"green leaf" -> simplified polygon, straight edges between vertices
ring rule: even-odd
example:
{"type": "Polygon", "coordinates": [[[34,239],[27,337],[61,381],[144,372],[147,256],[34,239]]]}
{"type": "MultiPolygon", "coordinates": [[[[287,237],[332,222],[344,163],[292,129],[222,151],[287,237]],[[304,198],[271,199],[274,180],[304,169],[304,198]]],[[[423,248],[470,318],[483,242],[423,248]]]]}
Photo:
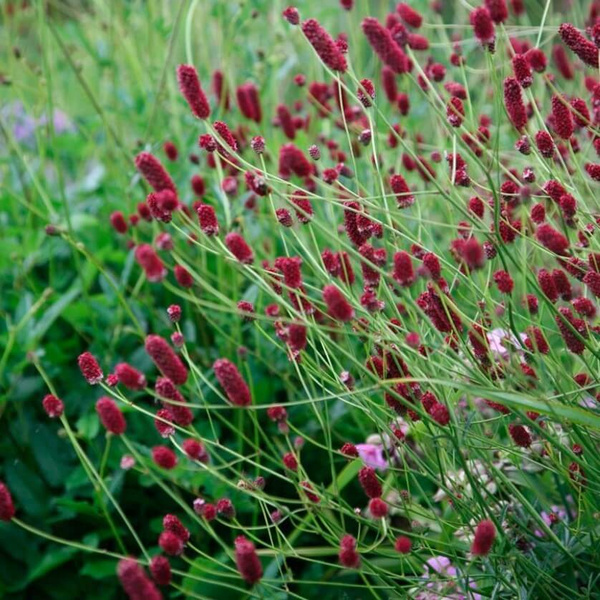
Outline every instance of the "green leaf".
{"type": "Polygon", "coordinates": [[[57,549],[53,549],[45,554],[30,572],[27,581],[32,582],[71,560],[76,553],[80,552],[77,549],[63,546],[57,549]]]}
{"type": "Polygon", "coordinates": [[[31,448],[40,468],[40,472],[48,483],[52,486],[57,487],[62,484],[69,474],[73,465],[67,458],[72,455],[71,448],[62,440],[47,426],[38,426],[31,437],[31,448]]]}
{"type": "Polygon", "coordinates": [[[81,293],[81,287],[78,282],[67,292],[61,295],[60,299],[53,304],[49,309],[44,312],[30,332],[30,340],[40,340],[54,322],[61,314],[81,293]]]}
{"type": "Polygon", "coordinates": [[[27,467],[23,462],[17,460],[8,463],[6,466],[6,478],[8,486],[14,497],[16,505],[28,514],[36,516],[42,516],[48,512],[48,504],[45,499],[48,497],[48,490],[39,476],[27,467]]]}
{"type": "Polygon", "coordinates": [[[87,575],[93,579],[100,580],[108,578],[114,578],[116,573],[116,561],[113,559],[88,559],[86,563],[80,571],[80,575],[87,575]]]}

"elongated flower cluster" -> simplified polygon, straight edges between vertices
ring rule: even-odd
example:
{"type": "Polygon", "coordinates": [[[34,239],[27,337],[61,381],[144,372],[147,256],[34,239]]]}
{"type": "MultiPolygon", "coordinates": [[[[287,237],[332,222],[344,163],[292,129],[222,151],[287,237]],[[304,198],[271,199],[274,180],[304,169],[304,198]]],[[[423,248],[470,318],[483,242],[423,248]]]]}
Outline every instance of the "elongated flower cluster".
{"type": "Polygon", "coordinates": [[[115,401],[108,397],[101,397],[96,404],[96,411],[100,418],[102,424],[108,432],[116,435],[120,435],[124,433],[126,429],[126,422],[122,413],[115,401]]]}
{"type": "Polygon", "coordinates": [[[405,53],[395,42],[389,30],[383,27],[376,18],[368,17],[362,21],[362,30],[371,46],[385,65],[389,67],[394,73],[401,74],[408,72],[408,59],[405,53]]]}
{"type": "Polygon", "coordinates": [[[524,128],[527,122],[527,116],[522,96],[521,87],[518,81],[513,77],[507,77],[504,81],[504,101],[507,112],[511,122],[516,129],[520,131],[524,128]]]}
{"type": "Polygon", "coordinates": [[[89,352],[85,352],[78,357],[78,363],[81,373],[89,384],[94,385],[102,381],[104,377],[103,372],[95,357],[89,352]]]}
{"type": "Polygon", "coordinates": [[[185,99],[194,115],[199,119],[207,119],[210,115],[210,109],[208,101],[201,87],[196,69],[191,65],[182,64],[177,67],[177,77],[181,93],[185,99]]]}
{"type": "Polygon", "coordinates": [[[148,354],[160,371],[176,385],[180,385],[186,382],[188,374],[186,368],[180,359],[165,340],[159,336],[155,335],[148,335],[145,341],[145,349],[148,354]]]}
{"type": "Polygon", "coordinates": [[[190,409],[186,405],[186,400],[175,386],[173,382],[166,377],[156,379],[155,388],[156,393],[168,410],[169,419],[182,426],[189,426],[193,420],[193,415],[190,409]]]}
{"type": "Polygon", "coordinates": [[[358,568],[360,565],[360,556],[356,549],[356,539],[350,535],[344,535],[340,541],[339,561],[344,567],[351,568],[358,568]]]}
{"type": "Polygon", "coordinates": [[[148,281],[156,283],[161,281],[166,277],[167,273],[166,267],[152,246],[148,244],[141,244],[135,248],[135,259],[142,268],[148,281]]]}
{"type": "Polygon", "coordinates": [[[245,581],[251,585],[255,584],[261,580],[263,573],[262,567],[253,543],[243,536],[238,536],[235,541],[235,558],[237,567],[240,574],[245,581]]]}
{"type": "Polygon", "coordinates": [[[323,288],[323,299],[327,305],[328,313],[332,318],[343,322],[352,320],[354,317],[354,309],[337,287],[333,285],[328,285],[323,288]]]}
{"type": "Polygon", "coordinates": [[[320,25],[316,19],[308,19],[302,23],[302,30],[317,54],[324,64],[335,71],[345,72],[347,68],[347,63],[345,58],[327,31],[320,25]]]}
{"type": "Polygon", "coordinates": [[[127,388],[133,390],[140,390],[146,387],[146,379],[143,373],[142,373],[127,363],[119,363],[114,367],[114,372],[117,377],[119,382],[127,388]]]}
{"type": "Polygon", "coordinates": [[[142,152],[135,157],[135,164],[137,169],[152,188],[156,191],[169,190],[176,193],[176,188],[174,183],[170,176],[157,158],[149,152],[142,152]]]}
{"type": "Polygon", "coordinates": [[[495,29],[489,10],[485,7],[478,7],[470,13],[470,20],[475,37],[479,40],[482,45],[489,46],[495,42],[495,29]]]}
{"type": "Polygon", "coordinates": [[[44,397],[42,402],[44,410],[50,418],[58,418],[63,414],[64,410],[64,405],[63,401],[54,395],[49,394],[44,397]]]}
{"type": "Polygon", "coordinates": [[[252,264],[254,260],[254,255],[252,250],[243,237],[238,232],[230,232],[225,239],[225,243],[227,247],[237,260],[243,264],[252,264]]]}
{"type": "Polygon", "coordinates": [[[130,600],[162,600],[162,595],[158,590],[150,579],[145,573],[141,565],[134,558],[129,558],[119,561],[117,571],[118,576],[124,591],[130,600]]]}
{"type": "Polygon", "coordinates": [[[214,362],[213,366],[213,370],[217,379],[224,390],[228,399],[233,405],[241,407],[250,405],[252,400],[249,388],[239,372],[236,366],[227,359],[222,358],[214,362]]]}
{"type": "Polygon", "coordinates": [[[565,44],[587,65],[597,69],[599,64],[598,48],[591,42],[577,29],[571,23],[563,23],[559,29],[559,34],[565,44]]]}
{"type": "Polygon", "coordinates": [[[493,523],[489,520],[483,520],[477,525],[473,542],[471,548],[472,554],[476,556],[485,556],[489,554],[496,537],[496,529],[493,523]]]}

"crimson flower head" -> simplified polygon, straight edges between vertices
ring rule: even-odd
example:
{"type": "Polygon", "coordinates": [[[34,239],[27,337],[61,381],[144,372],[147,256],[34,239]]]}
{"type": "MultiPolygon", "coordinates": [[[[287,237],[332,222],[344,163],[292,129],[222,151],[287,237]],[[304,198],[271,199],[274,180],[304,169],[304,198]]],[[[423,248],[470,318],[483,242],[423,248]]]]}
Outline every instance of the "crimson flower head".
{"type": "Polygon", "coordinates": [[[148,244],[141,244],[136,247],[134,255],[136,260],[143,270],[148,281],[153,283],[162,281],[166,275],[167,271],[162,261],[152,246],[148,244]]]}
{"type": "Polygon", "coordinates": [[[539,242],[550,251],[560,255],[565,255],[567,250],[569,247],[569,241],[565,236],[556,230],[550,225],[546,223],[541,223],[536,230],[536,237],[539,242]]]}
{"type": "Polygon", "coordinates": [[[313,217],[313,209],[312,204],[306,193],[302,189],[293,194],[290,200],[294,207],[296,216],[299,222],[303,224],[309,223],[313,217]]]}
{"type": "Polygon", "coordinates": [[[393,259],[394,262],[393,277],[402,287],[409,287],[415,282],[415,275],[410,255],[406,251],[395,252],[393,259]]]}
{"type": "Polygon", "coordinates": [[[123,234],[127,232],[128,226],[124,216],[121,211],[114,211],[110,216],[110,223],[117,233],[123,234]]]}
{"type": "Polygon", "coordinates": [[[308,19],[302,23],[302,30],[317,54],[326,66],[335,71],[341,72],[345,72],[347,68],[347,63],[345,58],[329,34],[319,23],[316,19],[308,19]]]}
{"type": "Polygon", "coordinates": [[[410,553],[412,546],[412,542],[408,537],[404,536],[399,536],[396,540],[394,546],[395,550],[401,554],[406,554],[410,553]]]}
{"type": "Polygon", "coordinates": [[[251,404],[252,400],[249,388],[236,367],[233,363],[223,357],[214,362],[213,367],[217,379],[223,388],[226,394],[228,399],[233,405],[242,407],[251,404]]]}
{"type": "Polygon", "coordinates": [[[174,272],[175,278],[179,285],[184,288],[189,288],[193,286],[194,281],[192,276],[190,272],[186,268],[181,265],[176,265],[174,268],[174,272]]]}
{"type": "Polygon", "coordinates": [[[173,415],[170,410],[163,408],[158,410],[155,416],[154,424],[157,431],[163,438],[169,437],[175,433],[175,429],[173,426],[174,419],[173,415]]]}
{"type": "Polygon", "coordinates": [[[508,9],[506,4],[506,0],[485,0],[485,5],[489,12],[491,17],[494,22],[499,24],[505,21],[508,17],[508,9]]]}
{"type": "Polygon", "coordinates": [[[186,401],[173,382],[168,377],[160,377],[156,380],[155,387],[155,392],[161,399],[165,407],[169,409],[173,421],[182,426],[189,426],[193,420],[193,415],[189,408],[185,406],[186,401]]]}
{"type": "Polygon", "coordinates": [[[189,542],[190,537],[190,533],[188,529],[184,526],[176,515],[170,514],[166,514],[163,519],[162,524],[164,530],[173,532],[178,537],[185,543],[189,542]]]}
{"type": "Polygon", "coordinates": [[[600,164],[588,163],[584,164],[584,168],[588,174],[592,179],[596,181],[600,181],[600,164]]]}
{"type": "Polygon", "coordinates": [[[201,87],[195,66],[182,64],[177,67],[177,77],[181,93],[187,102],[193,114],[199,119],[207,119],[210,114],[210,109],[208,101],[201,87]]]}
{"type": "Polygon", "coordinates": [[[340,452],[345,456],[349,458],[357,458],[359,455],[358,450],[354,444],[350,443],[343,443],[345,444],[341,447],[340,452]]]}
{"type": "Polygon", "coordinates": [[[282,14],[285,19],[292,25],[298,25],[300,21],[300,17],[299,12],[296,7],[290,6],[283,10],[282,14]]]}
{"type": "Polygon", "coordinates": [[[176,466],[177,462],[177,458],[174,452],[169,448],[165,446],[155,446],[152,450],[152,456],[153,460],[156,465],[168,470],[172,469],[176,466]]]}
{"type": "Polygon", "coordinates": [[[600,273],[594,271],[590,271],[583,277],[583,283],[585,284],[595,297],[600,297],[600,273]]]}
{"type": "Polygon", "coordinates": [[[142,152],[135,157],[135,164],[137,169],[148,183],[155,191],[170,190],[176,194],[176,188],[173,181],[161,163],[155,156],[148,152],[142,152]]]}
{"type": "Polygon", "coordinates": [[[553,129],[559,137],[565,140],[570,139],[574,131],[574,126],[571,109],[568,103],[564,99],[554,94],[551,101],[552,111],[552,119],[553,129]]]}
{"type": "Polygon", "coordinates": [[[545,71],[547,67],[547,58],[545,54],[542,49],[536,48],[532,48],[526,52],[525,56],[529,64],[534,71],[541,73],[545,71]]]}
{"type": "Polygon", "coordinates": [[[194,174],[190,181],[192,189],[197,196],[200,197],[204,196],[205,192],[205,183],[203,179],[200,175],[194,174]]]}
{"type": "Polygon", "coordinates": [[[512,60],[513,72],[515,77],[521,86],[521,87],[525,89],[531,86],[533,82],[533,77],[532,77],[530,64],[524,54],[516,54],[512,60]]]}
{"type": "Polygon", "coordinates": [[[188,438],[182,443],[182,447],[187,456],[191,459],[196,460],[200,462],[205,464],[209,462],[209,456],[207,451],[203,444],[197,440],[192,438],[188,438]]]}
{"type": "Polygon", "coordinates": [[[369,503],[369,511],[372,517],[376,519],[385,518],[388,514],[388,507],[385,501],[380,498],[372,498],[369,503]]]}
{"type": "Polygon", "coordinates": [[[406,3],[401,2],[396,6],[396,10],[400,16],[401,19],[409,26],[416,29],[420,28],[422,24],[423,19],[421,15],[414,9],[406,3]]]}
{"type": "Polygon", "coordinates": [[[163,149],[168,159],[172,161],[176,160],[178,156],[178,151],[176,145],[170,141],[166,141],[163,145],[163,149]]]}
{"type": "Polygon", "coordinates": [[[253,151],[257,154],[262,154],[265,150],[266,145],[264,137],[260,136],[255,136],[250,140],[250,145],[253,151]]]}
{"type": "Polygon", "coordinates": [[[203,233],[208,236],[214,236],[219,234],[219,226],[215,211],[215,209],[210,205],[201,203],[196,206],[196,210],[198,217],[200,227],[203,233]]]}
{"type": "Polygon", "coordinates": [[[346,322],[352,320],[354,317],[354,310],[342,293],[335,285],[328,285],[323,288],[323,298],[327,306],[329,315],[334,319],[346,322]]]}
{"type": "Polygon", "coordinates": [[[179,305],[173,304],[174,305],[170,305],[167,309],[167,313],[169,318],[171,322],[176,323],[180,320],[182,312],[181,308],[179,305]]]}
{"type": "Polygon", "coordinates": [[[178,556],[183,553],[185,544],[179,536],[172,531],[166,530],[161,533],[158,540],[158,544],[165,553],[170,556],[178,556]]]}
{"type": "Polygon", "coordinates": [[[340,562],[344,567],[351,568],[358,568],[360,564],[360,556],[356,549],[356,539],[350,535],[344,535],[340,541],[340,547],[339,558],[340,562]]]}
{"type": "Polygon", "coordinates": [[[0,521],[8,522],[13,518],[15,514],[15,510],[13,502],[12,497],[8,488],[4,483],[0,481],[0,521]]]}
{"type": "Polygon", "coordinates": [[[258,90],[255,84],[251,82],[247,82],[237,88],[236,93],[237,102],[241,113],[247,118],[257,123],[260,123],[262,119],[262,109],[258,92],[258,90]]]}
{"type": "Polygon", "coordinates": [[[146,337],[145,346],[146,351],[160,371],[176,385],[180,385],[186,382],[188,374],[185,366],[177,355],[169,345],[167,341],[157,335],[150,335],[146,337]]]}
{"type": "Polygon", "coordinates": [[[283,104],[279,104],[276,109],[277,113],[277,117],[280,126],[282,130],[288,139],[294,139],[296,135],[296,129],[292,115],[290,111],[287,106],[283,104]]]}
{"type": "Polygon", "coordinates": [[[285,467],[290,470],[295,472],[298,468],[298,462],[296,456],[291,451],[287,453],[282,456],[282,461],[285,467]]]}
{"type": "Polygon", "coordinates": [[[235,508],[233,504],[230,499],[226,498],[222,498],[216,502],[216,510],[219,515],[225,518],[229,519],[233,519],[236,513],[235,508]]]}
{"type": "Polygon", "coordinates": [[[238,536],[235,541],[235,557],[238,570],[244,580],[251,585],[257,583],[262,577],[263,573],[262,566],[258,557],[254,544],[244,536],[238,536]]]}
{"type": "Polygon", "coordinates": [[[583,353],[585,349],[585,344],[583,340],[589,336],[587,326],[584,320],[575,317],[570,309],[566,307],[561,307],[557,310],[560,314],[555,317],[555,320],[561,335],[569,351],[578,355],[583,353]]]}
{"type": "Polygon", "coordinates": [[[476,556],[485,556],[489,554],[496,537],[496,529],[493,523],[489,520],[483,520],[477,525],[473,542],[471,548],[472,554],[476,556]]]}
{"type": "Polygon", "coordinates": [[[359,482],[368,498],[380,498],[383,492],[381,484],[378,479],[374,468],[366,466],[358,471],[358,476],[359,482]]]}
{"type": "Polygon", "coordinates": [[[230,232],[225,239],[225,244],[229,250],[240,263],[245,264],[252,264],[254,260],[254,255],[251,248],[240,234],[236,232],[230,232]]]}
{"type": "Polygon", "coordinates": [[[81,372],[89,384],[94,385],[99,383],[104,377],[103,373],[95,357],[89,352],[85,352],[78,357],[78,364],[81,372]]]}
{"type": "Polygon", "coordinates": [[[470,22],[473,28],[475,37],[479,40],[482,45],[487,46],[495,43],[495,29],[489,10],[485,7],[478,7],[470,13],[470,22]]]}
{"type": "Polygon", "coordinates": [[[171,567],[168,559],[161,555],[151,558],[150,571],[155,582],[161,586],[168,586],[171,581],[171,567]]]}
{"type": "Polygon", "coordinates": [[[281,406],[278,405],[270,407],[267,411],[268,418],[274,422],[281,423],[287,421],[287,412],[285,408],[281,406]]]}
{"type": "Polygon", "coordinates": [[[565,44],[587,65],[596,69],[599,67],[598,48],[582,34],[579,30],[569,23],[563,23],[559,28],[559,34],[565,44]]]}
{"type": "Polygon", "coordinates": [[[451,126],[456,128],[460,127],[464,119],[465,112],[462,100],[456,97],[451,97],[446,107],[446,114],[448,122],[451,126]]]}
{"type": "Polygon", "coordinates": [[[521,92],[521,87],[515,77],[507,77],[504,81],[504,99],[505,107],[511,122],[516,129],[520,131],[524,128],[527,122],[527,115],[521,92]]]}
{"type": "Polygon", "coordinates": [[[307,177],[312,173],[313,167],[301,150],[292,143],[288,143],[281,146],[279,154],[279,163],[278,167],[279,173],[284,179],[288,179],[293,174],[299,177],[307,177]]]}
{"type": "Polygon", "coordinates": [[[299,257],[278,257],[274,262],[274,267],[282,273],[284,277],[284,281],[285,285],[294,289],[302,287],[302,278],[301,271],[302,259],[299,257]]]}
{"type": "Polygon", "coordinates": [[[522,425],[516,424],[510,424],[508,428],[511,437],[517,446],[524,448],[528,448],[531,446],[532,440],[531,436],[527,428],[522,425]]]}
{"type": "Polygon", "coordinates": [[[100,421],[107,431],[115,435],[120,435],[124,433],[126,429],[126,422],[121,411],[115,402],[110,397],[101,397],[96,404],[96,411],[100,417],[100,421]]]}
{"type": "Polygon", "coordinates": [[[494,273],[493,277],[496,284],[500,292],[505,294],[509,294],[513,291],[514,283],[510,275],[507,271],[503,270],[499,270],[494,273]]]}
{"type": "Polygon", "coordinates": [[[148,577],[139,563],[134,558],[127,558],[119,561],[117,569],[118,577],[125,592],[130,600],[162,600],[162,596],[153,583],[148,577]]]}
{"type": "Polygon", "coordinates": [[[119,382],[127,388],[133,390],[142,390],[146,385],[146,379],[143,373],[142,373],[127,363],[119,363],[114,367],[114,372],[119,382]]]}
{"type": "Polygon", "coordinates": [[[51,418],[58,418],[63,414],[64,410],[64,404],[62,400],[57,397],[53,395],[48,394],[44,398],[42,402],[43,408],[47,415],[51,418]]]}
{"type": "Polygon", "coordinates": [[[238,145],[236,140],[226,123],[222,121],[216,121],[214,124],[214,128],[225,143],[234,151],[238,152],[238,145]]]}
{"type": "Polygon", "coordinates": [[[280,208],[275,210],[277,221],[284,227],[292,227],[293,223],[293,219],[291,214],[289,210],[284,208],[280,208]]]}
{"type": "Polygon", "coordinates": [[[370,45],[377,54],[384,64],[388,66],[395,74],[402,74],[408,72],[409,68],[408,58],[402,49],[398,45],[393,38],[391,32],[380,24],[378,20],[372,17],[368,17],[363,20],[361,27],[370,45]]]}
{"type": "Polygon", "coordinates": [[[371,80],[367,79],[362,79],[360,82],[360,86],[357,93],[358,98],[365,108],[372,106],[372,102],[375,98],[375,89],[373,84],[371,80]]]}
{"type": "Polygon", "coordinates": [[[570,103],[573,112],[572,116],[575,123],[578,127],[585,127],[589,125],[591,120],[589,110],[585,101],[581,98],[573,98],[570,103]]]}
{"type": "Polygon", "coordinates": [[[390,181],[390,185],[396,197],[399,208],[406,208],[411,206],[415,203],[415,199],[406,181],[402,175],[396,174],[391,176],[390,181]]]}
{"type": "Polygon", "coordinates": [[[545,158],[552,158],[555,152],[555,148],[554,141],[549,133],[545,131],[541,130],[536,133],[535,138],[536,145],[541,155],[545,158]]]}

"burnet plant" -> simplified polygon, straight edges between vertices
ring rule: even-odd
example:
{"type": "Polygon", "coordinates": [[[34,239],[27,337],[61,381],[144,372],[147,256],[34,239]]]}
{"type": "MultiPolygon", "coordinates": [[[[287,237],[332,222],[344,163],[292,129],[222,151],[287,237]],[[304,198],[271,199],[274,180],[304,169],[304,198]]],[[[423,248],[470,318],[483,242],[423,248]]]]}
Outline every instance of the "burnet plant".
{"type": "MultiPolygon", "coordinates": [[[[580,27],[558,21],[548,2],[540,23],[529,23],[522,1],[487,0],[483,5],[460,8],[458,28],[443,26],[436,1],[424,14],[401,2],[384,19],[354,16],[359,7],[342,0],[347,27],[337,31],[290,6],[282,12],[287,35],[303,38],[305,72],[288,77],[277,105],[252,82],[243,83],[214,65],[193,65],[193,55],[174,72],[196,145],[190,156],[170,140],[160,152],[142,151],[131,161],[150,189],[133,214],[113,213],[109,222],[130,248],[148,286],[164,286],[172,303],[153,307],[163,315],[162,328],[144,331],[133,312],[129,314],[154,371],[129,363],[107,364],[100,353],[78,356],[82,376],[103,393],[95,405],[98,418],[122,456],[120,469],[144,474],[152,494],[164,494],[173,505],[153,546],[146,545],[110,488],[111,475],[93,464],[69,423],[69,410],[51,381],[43,405],[48,417],[59,420],[94,486],[99,488],[127,534],[96,549],[72,540],[52,540],[115,558],[115,574],[129,598],[204,597],[193,584],[210,582],[216,596],[313,598],[317,593],[373,598],[592,598],[598,583],[598,348],[597,299],[600,294],[597,187],[600,175],[599,3],[591,2],[580,27]],[[155,444],[150,448],[128,432],[133,421],[154,429],[155,444]],[[276,397],[261,392],[264,377],[277,378],[283,391],[276,397]],[[359,71],[352,60],[369,52],[359,71]]],[[[7,486],[0,484],[0,518],[45,536],[20,519],[7,486]]]]}

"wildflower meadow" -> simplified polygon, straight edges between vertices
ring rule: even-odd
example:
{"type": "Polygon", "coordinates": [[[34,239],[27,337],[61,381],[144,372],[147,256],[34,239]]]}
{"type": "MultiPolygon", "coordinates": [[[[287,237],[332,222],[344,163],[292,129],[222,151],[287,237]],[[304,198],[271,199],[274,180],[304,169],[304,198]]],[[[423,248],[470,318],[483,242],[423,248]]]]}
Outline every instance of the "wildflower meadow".
{"type": "Polygon", "coordinates": [[[8,600],[319,599],[583,600],[600,598],[600,6],[599,0],[298,0],[295,6],[276,0],[2,0],[0,11],[0,596],[8,600]]]}

